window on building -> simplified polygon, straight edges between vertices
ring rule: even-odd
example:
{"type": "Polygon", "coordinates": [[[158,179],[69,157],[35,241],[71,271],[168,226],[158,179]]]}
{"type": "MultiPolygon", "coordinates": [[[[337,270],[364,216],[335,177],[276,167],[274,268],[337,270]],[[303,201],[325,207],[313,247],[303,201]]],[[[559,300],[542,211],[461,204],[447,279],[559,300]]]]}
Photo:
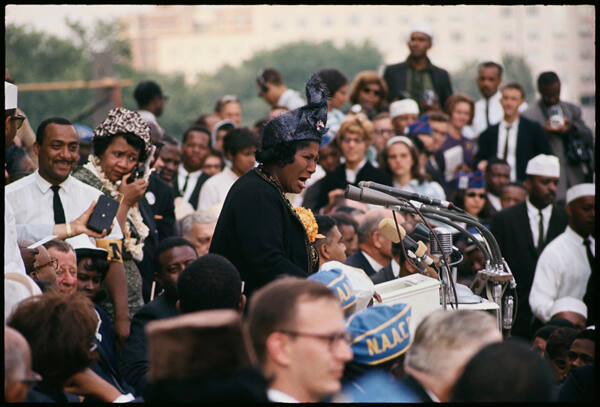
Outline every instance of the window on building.
{"type": "Polygon", "coordinates": [[[554,53],[554,59],[557,61],[561,61],[565,59],[566,59],[567,56],[565,51],[561,49],[556,49],[554,53]]]}
{"type": "Polygon", "coordinates": [[[451,37],[452,41],[457,42],[463,41],[462,40],[463,37],[461,32],[453,32],[451,35],[451,37]]]}
{"type": "Polygon", "coordinates": [[[586,106],[594,106],[595,104],[595,95],[583,95],[585,96],[581,96],[580,101],[581,101],[581,105],[586,106]]]}
{"type": "Polygon", "coordinates": [[[584,60],[588,60],[593,58],[593,54],[592,50],[588,49],[582,49],[580,53],[580,58],[584,60]]]}
{"type": "Polygon", "coordinates": [[[582,83],[587,85],[594,81],[594,75],[590,73],[583,73],[580,78],[582,83]]]}
{"type": "Polygon", "coordinates": [[[534,30],[530,30],[528,33],[528,39],[534,41],[538,39],[539,37],[539,36],[538,32],[534,30]]]}
{"type": "Polygon", "coordinates": [[[590,25],[588,24],[583,24],[579,26],[579,36],[582,37],[590,37],[592,34],[592,30],[590,25]]]}
{"type": "Polygon", "coordinates": [[[507,31],[505,31],[502,36],[504,40],[508,41],[512,41],[513,37],[513,34],[511,32],[507,31]]]}

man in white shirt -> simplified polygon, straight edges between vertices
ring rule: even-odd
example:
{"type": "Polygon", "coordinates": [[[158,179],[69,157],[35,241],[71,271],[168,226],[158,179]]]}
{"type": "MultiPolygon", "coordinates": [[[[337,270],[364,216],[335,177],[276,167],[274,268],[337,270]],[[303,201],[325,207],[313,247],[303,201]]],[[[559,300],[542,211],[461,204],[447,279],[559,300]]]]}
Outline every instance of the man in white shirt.
{"type": "Polygon", "coordinates": [[[134,96],[139,108],[138,112],[143,119],[148,123],[152,131],[151,135],[153,140],[161,140],[164,135],[164,131],[157,121],[157,117],[161,115],[164,107],[164,103],[167,99],[167,97],[163,95],[161,88],[156,82],[150,80],[139,82],[134,91],[134,96]]]}
{"type": "Polygon", "coordinates": [[[567,192],[567,201],[566,211],[569,218],[569,223],[565,231],[546,246],[540,256],[537,265],[529,300],[532,311],[545,324],[552,316],[551,312],[556,301],[564,297],[572,297],[582,300],[586,292],[586,287],[591,274],[595,253],[595,184],[585,183],[571,187],[567,192]]]}
{"type": "Polygon", "coordinates": [[[284,106],[290,111],[303,106],[306,104],[300,93],[285,86],[281,73],[276,68],[267,68],[260,71],[256,79],[258,90],[258,96],[264,99],[271,107],[280,106],[284,106]]]}
{"type": "MultiPolygon", "coordinates": [[[[476,80],[479,90],[483,97],[476,101],[474,115],[471,127],[475,137],[475,141],[483,131],[488,127],[499,123],[502,119],[504,113],[500,102],[501,94],[499,89],[502,79],[503,67],[495,62],[489,61],[481,63],[478,67],[478,75],[476,80]]],[[[528,107],[527,102],[523,101],[518,108],[519,112],[525,111],[528,107]]]]}
{"type": "Polygon", "coordinates": [[[78,160],[78,137],[75,129],[69,121],[63,118],[52,118],[42,121],[37,131],[34,148],[38,156],[39,169],[34,173],[6,186],[5,191],[5,199],[11,203],[16,224],[18,240],[40,240],[50,235],[54,235],[69,242],[69,238],[83,233],[96,241],[96,246],[109,249],[110,267],[105,281],[115,308],[115,332],[119,340],[124,342],[129,334],[129,318],[127,292],[127,287],[120,249],[123,236],[118,222],[113,222],[113,229],[107,237],[108,231],[97,233],[87,228],[87,223],[97,200],[102,192],[72,177],[70,173],[78,160]]]}
{"type": "Polygon", "coordinates": [[[251,338],[265,377],[271,379],[267,395],[271,402],[319,402],[339,392],[345,365],[353,356],[348,335],[345,330],[344,315],[340,302],[335,293],[321,282],[290,277],[286,277],[272,282],[259,290],[254,294],[250,303],[248,322],[251,338]]]}
{"type": "Polygon", "coordinates": [[[182,149],[183,153],[182,161],[179,166],[177,175],[174,180],[174,187],[177,193],[197,211],[198,206],[200,190],[209,176],[201,171],[202,166],[209,153],[210,147],[210,134],[207,129],[198,125],[193,125],[184,132],[182,149]]]}
{"type": "Polygon", "coordinates": [[[256,162],[255,153],[259,145],[259,143],[254,132],[247,127],[235,128],[228,131],[223,141],[223,147],[226,158],[231,162],[231,169],[226,165],[222,172],[213,176],[205,182],[201,189],[198,207],[198,211],[206,211],[215,210],[217,216],[221,209],[216,210],[217,206],[222,205],[230,188],[238,178],[253,168],[256,162]]]}

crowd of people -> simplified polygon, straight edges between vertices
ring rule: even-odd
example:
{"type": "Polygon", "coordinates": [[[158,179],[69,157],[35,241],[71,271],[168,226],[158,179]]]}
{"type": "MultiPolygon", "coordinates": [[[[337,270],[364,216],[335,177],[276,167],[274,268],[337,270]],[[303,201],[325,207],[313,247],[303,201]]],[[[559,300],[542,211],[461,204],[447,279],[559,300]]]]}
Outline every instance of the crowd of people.
{"type": "MultiPolygon", "coordinates": [[[[560,99],[560,80],[554,72],[542,72],[537,79],[538,100],[529,106],[521,83],[503,83],[503,66],[493,61],[482,62],[473,74],[482,96],[477,101],[453,89],[450,75],[427,58],[435,38],[427,25],[412,28],[406,61],[385,67],[383,74],[364,70],[350,80],[339,68],[325,68],[308,77],[305,94],[287,87],[279,70],[268,66],[256,75],[257,95],[269,105],[269,113],[250,127],[242,126],[243,106],[233,93],[218,98],[213,112],[198,115],[181,135],[171,134],[159,124],[167,99],[158,83],[146,79],[133,90],[137,108],[114,107],[93,131],[60,116],[45,118],[34,131],[18,103],[18,89],[5,74],[5,402],[180,402],[366,402],[593,401],[595,397],[595,329],[597,313],[594,134],[582,119],[580,107],[560,99]],[[439,281],[437,269],[421,263],[381,227],[396,222],[430,253],[429,237],[419,217],[346,198],[345,189],[366,180],[451,203],[490,230],[515,281],[517,298],[514,323],[503,330],[494,314],[481,310],[439,309],[415,321],[415,303],[386,303],[378,292],[378,285],[417,274],[439,281]]],[[[462,255],[455,280],[470,293],[487,263],[470,229],[464,224],[452,229],[452,243],[462,255]]]]}

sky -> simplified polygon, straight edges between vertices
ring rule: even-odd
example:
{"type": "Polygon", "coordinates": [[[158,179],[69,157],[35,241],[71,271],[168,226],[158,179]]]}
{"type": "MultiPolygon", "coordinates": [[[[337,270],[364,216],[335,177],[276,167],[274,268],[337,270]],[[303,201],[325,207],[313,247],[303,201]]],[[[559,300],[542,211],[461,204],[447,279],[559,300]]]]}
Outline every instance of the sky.
{"type": "Polygon", "coordinates": [[[64,22],[66,17],[72,20],[81,22],[86,27],[92,26],[95,21],[99,19],[105,20],[111,19],[129,14],[135,14],[145,12],[155,6],[149,5],[20,5],[10,4],[5,7],[5,24],[12,23],[30,26],[37,30],[46,32],[57,35],[64,38],[68,35],[70,31],[64,22]]]}

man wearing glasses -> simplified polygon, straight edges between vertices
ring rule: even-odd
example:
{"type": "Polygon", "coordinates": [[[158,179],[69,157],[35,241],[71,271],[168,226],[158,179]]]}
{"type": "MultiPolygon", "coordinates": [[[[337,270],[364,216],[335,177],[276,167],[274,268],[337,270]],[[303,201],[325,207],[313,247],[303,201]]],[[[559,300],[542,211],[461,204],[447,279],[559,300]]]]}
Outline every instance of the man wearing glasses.
{"type": "Polygon", "coordinates": [[[52,257],[44,246],[37,247],[38,254],[36,255],[30,275],[43,291],[52,291],[58,289],[58,278],[57,274],[58,270],[58,259],[52,257]]]}
{"type": "Polygon", "coordinates": [[[386,67],[383,76],[389,88],[388,97],[389,102],[399,99],[404,99],[403,94],[419,102],[433,90],[438,97],[440,106],[444,106],[446,100],[453,92],[449,75],[447,71],[432,64],[427,55],[427,51],[432,47],[433,33],[429,27],[423,25],[412,27],[407,45],[410,53],[406,61],[386,67]]]}
{"type": "Polygon", "coordinates": [[[267,395],[271,402],[316,402],[326,400],[340,391],[345,364],[353,358],[349,334],[345,331],[344,314],[336,294],[320,282],[289,277],[276,280],[256,292],[251,299],[248,320],[251,338],[265,378],[271,380],[267,395]]]}

